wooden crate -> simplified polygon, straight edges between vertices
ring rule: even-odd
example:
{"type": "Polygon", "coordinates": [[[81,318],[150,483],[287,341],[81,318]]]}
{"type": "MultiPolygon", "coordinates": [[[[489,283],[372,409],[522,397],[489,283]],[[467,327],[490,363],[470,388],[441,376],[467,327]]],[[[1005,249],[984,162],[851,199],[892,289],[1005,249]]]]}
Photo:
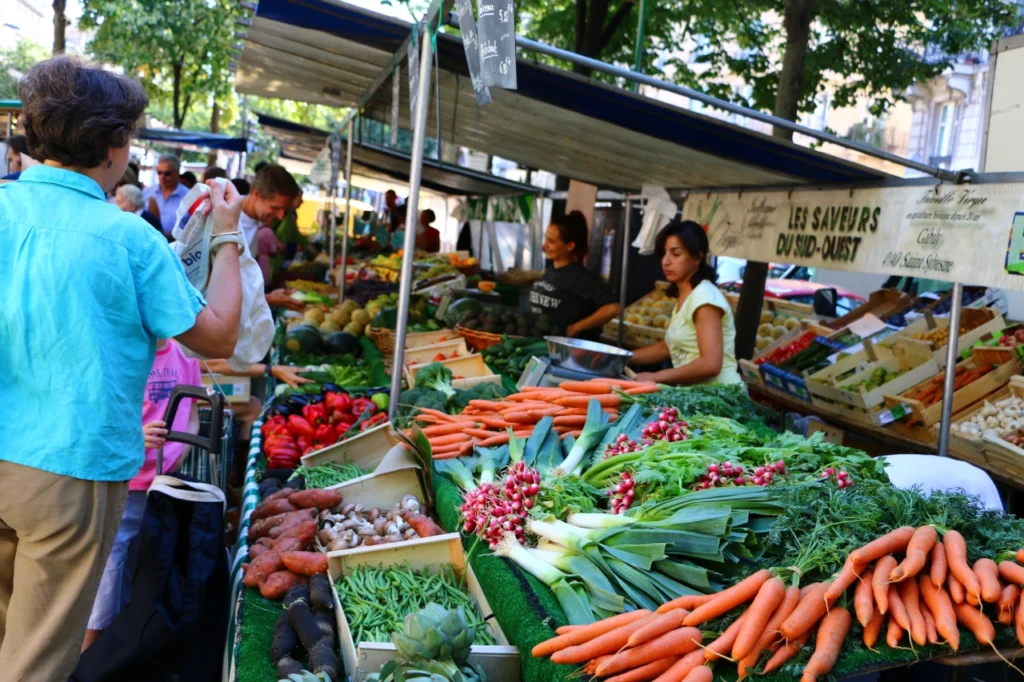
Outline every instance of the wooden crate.
{"type": "MultiPolygon", "coordinates": [[[[1001,438],[982,435],[984,453],[988,469],[1001,477],[1010,479],[1016,483],[1024,485],[1024,449],[1013,445],[1001,438]]],[[[1024,377],[1018,376],[1012,378],[1005,393],[992,396],[989,401],[994,403],[1010,394],[1020,398],[1024,397],[1024,377]]]]}
{"type": "Polygon", "coordinates": [[[355,464],[365,469],[376,470],[390,450],[401,443],[388,422],[377,426],[344,441],[301,457],[302,466],[312,467],[330,463],[347,464],[355,464]]]}
{"type": "Polygon", "coordinates": [[[856,384],[871,377],[871,373],[881,368],[890,371],[902,371],[901,375],[883,385],[868,391],[861,387],[855,391],[836,386],[828,397],[835,402],[864,410],[870,410],[884,403],[886,394],[898,394],[936,375],[940,369],[928,349],[920,347],[903,348],[896,347],[893,357],[857,373],[843,381],[844,385],[856,384]]]}
{"type": "Polygon", "coordinates": [[[475,600],[497,645],[475,645],[471,648],[470,661],[482,668],[491,682],[520,682],[521,664],[518,648],[509,645],[507,638],[492,615],[492,610],[475,575],[464,554],[460,534],[453,533],[429,538],[423,538],[399,544],[357,549],[342,556],[332,555],[328,558],[342,658],[346,673],[353,682],[364,682],[370,674],[377,673],[385,663],[395,658],[396,650],[392,643],[354,642],[342,601],[332,585],[352,567],[362,565],[382,566],[407,565],[413,570],[438,570],[443,565],[451,565],[459,576],[464,576],[467,593],[475,600]]]}
{"type": "Polygon", "coordinates": [[[779,348],[791,343],[806,333],[811,332],[818,336],[829,336],[831,330],[811,322],[801,321],[800,326],[791,330],[760,351],[750,360],[742,359],[738,361],[740,375],[750,384],[760,386],[764,384],[764,380],[761,374],[760,366],[756,361],[760,358],[766,357],[779,348]]]}
{"type": "MultiPolygon", "coordinates": [[[[477,354],[467,355],[467,356],[444,361],[440,363],[450,370],[455,378],[462,379],[495,376],[493,372],[488,368],[481,355],[477,354]]],[[[415,378],[419,371],[432,363],[427,363],[412,365],[407,365],[405,370],[406,380],[410,387],[415,387],[415,378]]]]}
{"type": "MultiPolygon", "coordinates": [[[[987,459],[985,451],[985,443],[981,437],[973,438],[962,435],[951,428],[950,433],[950,450],[964,454],[963,459],[987,468],[987,459]],[[978,464],[979,460],[983,464],[978,464]]],[[[1009,385],[988,395],[982,400],[962,411],[952,419],[953,425],[966,422],[976,415],[984,406],[985,402],[994,403],[1012,394],[1009,385]]],[[[932,426],[933,432],[937,435],[941,424],[937,423],[932,426]]]]}
{"type": "MultiPolygon", "coordinates": [[[[955,415],[994,392],[1005,386],[1009,380],[1021,371],[1021,363],[1015,359],[1006,362],[975,381],[954,392],[952,412],[955,415]]],[[[930,385],[935,381],[944,379],[944,375],[940,374],[919,384],[899,395],[886,394],[884,398],[887,405],[894,407],[900,405],[909,405],[914,419],[926,427],[930,427],[942,418],[942,400],[927,407],[920,401],[910,397],[909,395],[930,385]]],[[[957,367],[966,370],[974,369],[980,365],[979,360],[973,358],[959,362],[957,367]]]]}
{"type": "Polygon", "coordinates": [[[807,377],[807,387],[812,396],[812,403],[816,400],[824,400],[832,402],[845,402],[849,392],[841,389],[839,384],[849,382],[852,377],[840,381],[836,379],[853,370],[857,370],[853,376],[864,371],[873,370],[894,358],[893,352],[887,348],[876,347],[869,341],[864,343],[863,350],[859,351],[837,361],[832,365],[812,374],[807,377]]]}
{"type": "Polygon", "coordinates": [[[880,318],[884,318],[890,314],[900,312],[909,308],[913,302],[910,296],[895,289],[881,289],[870,293],[868,301],[852,311],[832,321],[829,326],[834,329],[841,329],[847,326],[852,322],[859,319],[869,312],[880,318]]]}
{"type": "Polygon", "coordinates": [[[412,365],[428,363],[432,362],[434,357],[440,353],[446,356],[447,359],[453,359],[450,357],[453,353],[457,353],[457,357],[463,357],[471,355],[464,339],[460,337],[461,338],[405,350],[404,361],[406,365],[412,365]]]}
{"type": "MultiPolygon", "coordinates": [[[[960,335],[957,340],[956,351],[958,356],[983,338],[1002,330],[1006,325],[1000,313],[993,309],[985,308],[983,309],[962,309],[961,323],[968,331],[960,335]]],[[[879,343],[893,347],[899,344],[923,344],[932,349],[932,354],[941,368],[945,368],[948,344],[937,346],[929,342],[913,339],[913,335],[939,329],[948,328],[949,318],[936,318],[927,312],[924,318],[910,324],[904,329],[879,343]]]]}

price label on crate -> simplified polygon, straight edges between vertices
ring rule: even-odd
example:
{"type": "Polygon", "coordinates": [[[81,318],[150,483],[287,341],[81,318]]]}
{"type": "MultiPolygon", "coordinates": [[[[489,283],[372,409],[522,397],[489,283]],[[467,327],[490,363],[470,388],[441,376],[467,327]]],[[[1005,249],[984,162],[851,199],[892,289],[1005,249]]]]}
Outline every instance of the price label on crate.
{"type": "Polygon", "coordinates": [[[911,413],[910,405],[902,403],[879,413],[879,421],[881,425],[886,425],[899,420],[911,413]]]}

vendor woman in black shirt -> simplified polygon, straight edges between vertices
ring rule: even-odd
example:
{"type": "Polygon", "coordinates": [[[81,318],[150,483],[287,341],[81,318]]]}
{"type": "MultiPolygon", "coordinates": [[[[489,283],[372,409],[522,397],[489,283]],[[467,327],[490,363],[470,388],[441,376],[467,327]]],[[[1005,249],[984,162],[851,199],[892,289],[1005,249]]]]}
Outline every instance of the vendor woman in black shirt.
{"type": "Polygon", "coordinates": [[[585,217],[578,210],[569,214],[553,218],[546,231],[543,246],[544,255],[552,264],[541,279],[534,284],[530,296],[531,311],[535,314],[547,314],[551,319],[553,327],[565,330],[565,336],[597,341],[604,324],[619,315],[620,307],[612,293],[602,281],[581,263],[587,254],[588,231],[585,217]]]}

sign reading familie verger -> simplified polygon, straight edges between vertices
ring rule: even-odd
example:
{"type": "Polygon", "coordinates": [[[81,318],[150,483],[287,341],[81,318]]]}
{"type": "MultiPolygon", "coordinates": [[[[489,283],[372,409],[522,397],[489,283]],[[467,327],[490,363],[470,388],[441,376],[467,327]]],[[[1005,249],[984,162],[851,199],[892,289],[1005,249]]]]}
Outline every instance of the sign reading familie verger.
{"type": "Polygon", "coordinates": [[[742,193],[692,193],[685,202],[683,216],[706,226],[713,255],[862,272],[903,275],[1024,290],[1024,216],[1024,184],[1004,184],[919,186],[875,189],[742,193]]]}

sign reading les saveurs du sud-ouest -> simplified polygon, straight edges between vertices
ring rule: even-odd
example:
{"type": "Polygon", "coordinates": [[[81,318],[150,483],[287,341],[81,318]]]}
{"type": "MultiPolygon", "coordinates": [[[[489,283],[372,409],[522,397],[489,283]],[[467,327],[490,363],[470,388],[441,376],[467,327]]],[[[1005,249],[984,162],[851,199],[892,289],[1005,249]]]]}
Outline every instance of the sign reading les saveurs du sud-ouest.
{"type": "Polygon", "coordinates": [[[694,220],[707,228],[712,255],[870,273],[903,275],[1012,289],[1024,290],[1024,183],[919,186],[848,190],[735,193],[691,193],[684,204],[683,219],[694,220]]]}

